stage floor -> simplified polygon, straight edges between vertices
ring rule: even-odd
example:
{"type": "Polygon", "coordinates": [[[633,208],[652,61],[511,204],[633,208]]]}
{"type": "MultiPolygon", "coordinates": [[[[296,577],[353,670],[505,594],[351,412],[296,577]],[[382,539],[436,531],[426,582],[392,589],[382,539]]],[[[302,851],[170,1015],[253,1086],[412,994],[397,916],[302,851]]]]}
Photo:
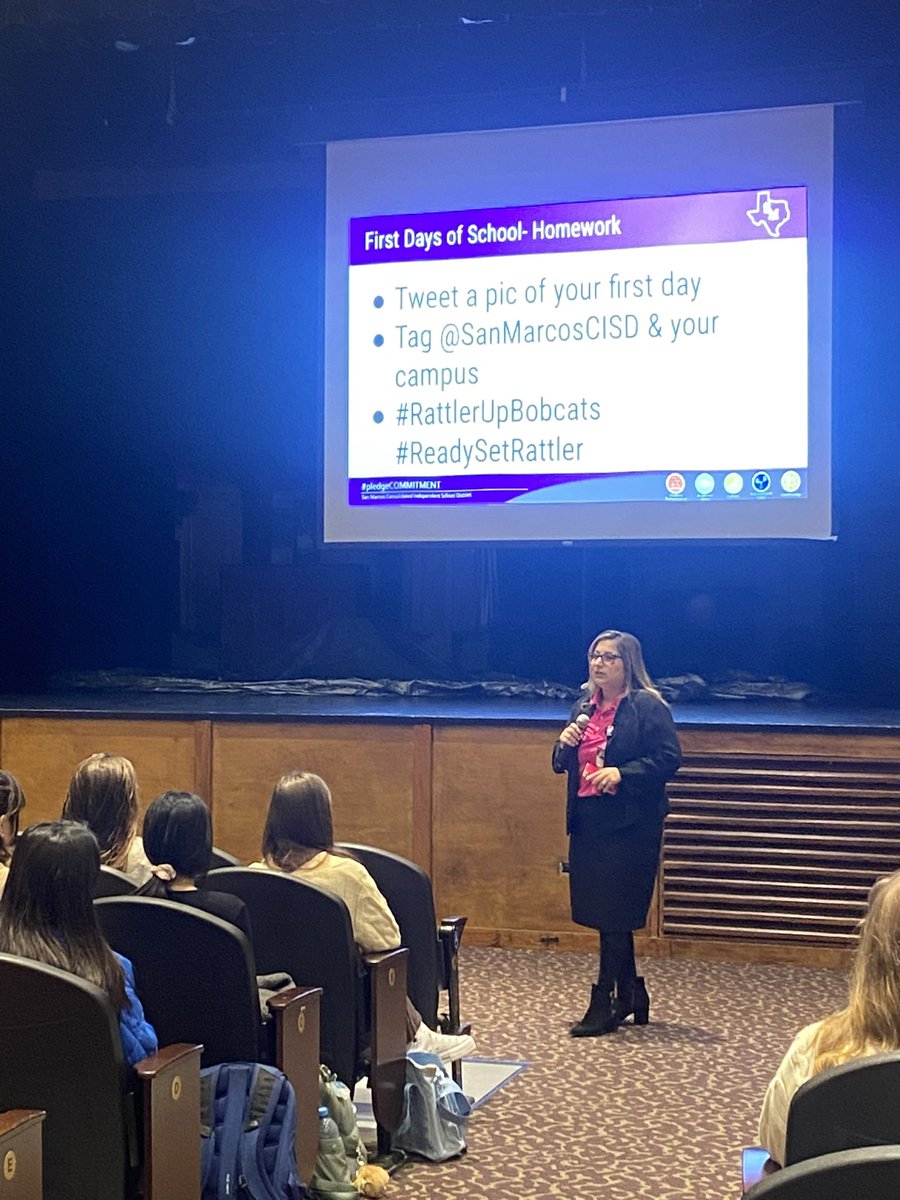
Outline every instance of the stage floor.
{"type": "MultiPolygon", "coordinates": [[[[447,724],[562,724],[569,707],[566,701],[542,698],[459,695],[390,696],[269,694],[251,690],[187,692],[113,690],[106,692],[79,692],[0,696],[0,718],[35,717],[178,719],[228,721],[354,721],[447,724]]],[[[900,730],[900,710],[830,706],[810,701],[764,700],[721,700],[671,705],[679,729],[767,729],[784,731],[894,733],[900,730]]]]}

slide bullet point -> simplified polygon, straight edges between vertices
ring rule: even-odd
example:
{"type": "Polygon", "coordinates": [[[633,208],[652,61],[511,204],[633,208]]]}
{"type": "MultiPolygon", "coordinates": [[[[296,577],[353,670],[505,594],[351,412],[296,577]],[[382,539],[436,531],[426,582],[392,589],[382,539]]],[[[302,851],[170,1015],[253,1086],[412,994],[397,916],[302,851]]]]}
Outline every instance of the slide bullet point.
{"type": "Polygon", "coordinates": [[[380,295],[378,295],[374,298],[373,303],[374,307],[379,308],[383,307],[384,302],[384,298],[380,295]]]}
{"type": "Polygon", "coordinates": [[[381,334],[377,334],[373,339],[375,347],[381,347],[384,342],[384,338],[381,334]]]}
{"type": "Polygon", "coordinates": [[[373,414],[373,419],[374,423],[378,424],[382,423],[384,419],[384,415],[382,411],[376,410],[373,414]]]}

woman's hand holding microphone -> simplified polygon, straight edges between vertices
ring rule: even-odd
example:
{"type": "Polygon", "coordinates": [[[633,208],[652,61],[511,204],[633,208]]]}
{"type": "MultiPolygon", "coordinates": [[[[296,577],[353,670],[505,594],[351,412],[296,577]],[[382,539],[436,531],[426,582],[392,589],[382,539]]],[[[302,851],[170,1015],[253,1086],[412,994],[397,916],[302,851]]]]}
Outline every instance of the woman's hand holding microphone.
{"type": "MultiPolygon", "coordinates": [[[[587,782],[594,786],[599,794],[615,794],[621,781],[621,773],[617,767],[598,764],[595,771],[588,767],[584,768],[584,777],[587,782]]],[[[559,736],[558,740],[561,744],[574,748],[578,746],[591,719],[589,713],[581,713],[575,720],[565,727],[559,736]]]]}
{"type": "Polygon", "coordinates": [[[581,713],[575,720],[565,727],[559,736],[558,741],[564,745],[572,747],[577,747],[583,738],[584,732],[587,726],[590,722],[590,715],[587,713],[581,713]]]}

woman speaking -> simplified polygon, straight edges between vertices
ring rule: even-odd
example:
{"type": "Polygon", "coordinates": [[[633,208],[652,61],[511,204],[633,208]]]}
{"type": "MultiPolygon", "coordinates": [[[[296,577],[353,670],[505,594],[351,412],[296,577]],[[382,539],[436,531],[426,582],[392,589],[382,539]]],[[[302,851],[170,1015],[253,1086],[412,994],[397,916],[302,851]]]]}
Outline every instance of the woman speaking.
{"type": "Polygon", "coordinates": [[[658,864],[664,819],[668,809],[666,785],[681,763],[681,750],[670,711],[646,672],[639,640],[630,634],[610,629],[595,636],[588,649],[589,679],[555,745],[552,760],[553,771],[568,774],[567,813],[572,920],[600,931],[600,967],[587,1012],[569,1031],[576,1037],[600,1036],[614,1031],[630,1014],[638,1025],[649,1020],[649,998],[642,978],[636,975],[633,932],[645,924],[658,864]]]}

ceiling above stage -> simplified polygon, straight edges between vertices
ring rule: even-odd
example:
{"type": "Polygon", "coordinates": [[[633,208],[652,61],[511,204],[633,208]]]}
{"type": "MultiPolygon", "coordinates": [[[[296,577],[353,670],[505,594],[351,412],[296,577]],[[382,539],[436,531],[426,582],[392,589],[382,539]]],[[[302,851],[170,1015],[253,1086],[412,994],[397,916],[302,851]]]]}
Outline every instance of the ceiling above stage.
{"type": "Polygon", "coordinates": [[[231,161],[285,161],[303,145],[343,137],[659,114],[689,109],[859,98],[854,80],[879,78],[879,66],[898,58],[898,0],[850,4],[843,0],[557,0],[430,0],[108,0],[0,0],[0,164],[23,177],[42,169],[60,171],[214,164],[231,161]]]}

